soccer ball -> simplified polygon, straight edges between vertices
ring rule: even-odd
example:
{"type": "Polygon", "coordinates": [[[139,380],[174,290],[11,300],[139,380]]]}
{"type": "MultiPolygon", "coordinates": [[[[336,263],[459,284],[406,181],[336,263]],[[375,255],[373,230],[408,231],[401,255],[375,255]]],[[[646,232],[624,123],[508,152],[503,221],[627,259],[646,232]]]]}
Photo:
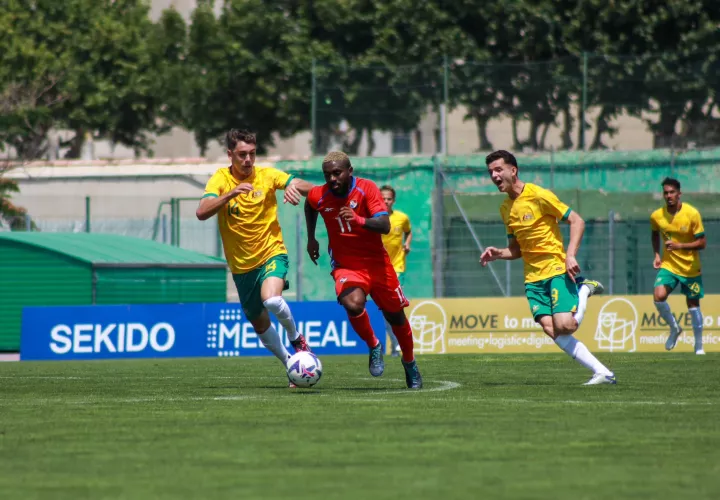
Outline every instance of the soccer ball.
{"type": "Polygon", "coordinates": [[[322,364],[316,355],[310,352],[304,351],[296,352],[286,363],[288,379],[298,387],[308,388],[313,386],[318,383],[322,375],[322,364]]]}

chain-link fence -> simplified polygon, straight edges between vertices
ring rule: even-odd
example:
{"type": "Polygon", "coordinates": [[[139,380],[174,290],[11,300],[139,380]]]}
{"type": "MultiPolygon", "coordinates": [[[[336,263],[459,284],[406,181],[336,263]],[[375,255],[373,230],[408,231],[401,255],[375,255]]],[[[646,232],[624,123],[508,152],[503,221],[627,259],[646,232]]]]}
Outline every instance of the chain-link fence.
{"type": "Polygon", "coordinates": [[[313,153],[318,155],[340,147],[354,155],[427,154],[442,153],[458,155],[503,148],[518,151],[600,150],[605,149],[632,150],[662,148],[682,150],[720,146],[720,118],[714,93],[720,83],[720,63],[713,52],[697,52],[688,54],[609,55],[585,53],[578,57],[566,57],[547,61],[503,63],[466,60],[450,56],[438,61],[393,67],[381,66],[328,66],[319,61],[314,65],[312,88],[312,121],[313,153]]]}
{"type": "MultiPolygon", "coordinates": [[[[654,274],[648,222],[651,212],[663,205],[660,182],[667,174],[681,178],[684,201],[698,208],[706,221],[709,248],[702,252],[707,291],[712,292],[719,281],[713,279],[720,271],[711,257],[719,247],[720,211],[720,150],[706,150],[677,154],[666,151],[634,153],[580,153],[572,152],[519,157],[521,178],[552,189],[588,222],[578,259],[586,274],[603,282],[612,293],[647,293],[651,288],[654,274]]],[[[353,158],[356,174],[370,179],[379,185],[390,184],[397,192],[396,208],[408,214],[412,224],[413,241],[405,278],[408,297],[521,295],[523,291],[522,262],[498,262],[485,269],[477,263],[483,246],[506,246],[506,235],[498,210],[504,197],[490,181],[482,156],[436,157],[353,158]]],[[[22,193],[13,199],[29,213],[12,225],[14,230],[109,232],[150,239],[219,257],[224,256],[215,219],[201,223],[194,215],[202,188],[194,186],[185,192],[197,192],[197,196],[165,197],[173,185],[154,179],[150,189],[138,183],[137,191],[146,195],[124,196],[105,194],[88,197],[22,193]]],[[[316,267],[305,253],[307,237],[302,208],[280,203],[278,212],[291,262],[289,297],[304,300],[332,300],[335,294],[326,251],[316,267]]],[[[317,184],[323,183],[318,160],[280,163],[276,166],[317,184]]],[[[323,250],[328,246],[324,224],[318,225],[317,236],[323,250]]],[[[46,185],[41,193],[55,192],[46,185]]]]}

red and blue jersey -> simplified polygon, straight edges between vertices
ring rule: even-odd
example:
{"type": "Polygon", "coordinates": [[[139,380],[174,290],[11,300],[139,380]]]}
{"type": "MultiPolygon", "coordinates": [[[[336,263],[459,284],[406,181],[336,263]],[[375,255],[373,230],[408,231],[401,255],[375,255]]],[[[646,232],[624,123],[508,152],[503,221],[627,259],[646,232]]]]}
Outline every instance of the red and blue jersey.
{"type": "Polygon", "coordinates": [[[389,260],[380,233],[367,230],[341,218],[338,213],[342,207],[347,206],[360,216],[368,219],[389,214],[377,185],[370,180],[352,177],[350,191],[344,196],[339,196],[333,193],[327,184],[315,187],[309,192],[307,199],[312,208],[320,213],[325,223],[329,239],[329,252],[333,269],[339,268],[352,269],[366,269],[378,266],[384,266],[389,260]]]}

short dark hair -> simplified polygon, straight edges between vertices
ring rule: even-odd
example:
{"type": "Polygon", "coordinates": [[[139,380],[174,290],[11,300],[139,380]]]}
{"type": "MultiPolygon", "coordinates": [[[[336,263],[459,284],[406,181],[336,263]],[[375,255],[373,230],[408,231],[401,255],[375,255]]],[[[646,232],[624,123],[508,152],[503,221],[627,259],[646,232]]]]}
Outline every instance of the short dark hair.
{"type": "Polygon", "coordinates": [[[388,185],[385,185],[380,188],[381,191],[388,191],[392,193],[392,197],[394,201],[396,198],[396,191],[392,187],[388,185]]]}
{"type": "Polygon", "coordinates": [[[681,186],[680,182],[676,179],[670,177],[666,177],[662,182],[663,187],[667,185],[674,187],[676,190],[680,191],[681,186]]]}
{"type": "Polygon", "coordinates": [[[244,142],[248,144],[256,144],[256,134],[247,130],[243,129],[232,129],[227,132],[226,137],[226,145],[228,150],[234,150],[238,142],[244,142]]]}
{"type": "Polygon", "coordinates": [[[486,157],[485,161],[488,166],[493,162],[501,158],[506,164],[509,164],[518,168],[517,160],[514,155],[509,152],[505,150],[498,150],[491,153],[486,157]]]}

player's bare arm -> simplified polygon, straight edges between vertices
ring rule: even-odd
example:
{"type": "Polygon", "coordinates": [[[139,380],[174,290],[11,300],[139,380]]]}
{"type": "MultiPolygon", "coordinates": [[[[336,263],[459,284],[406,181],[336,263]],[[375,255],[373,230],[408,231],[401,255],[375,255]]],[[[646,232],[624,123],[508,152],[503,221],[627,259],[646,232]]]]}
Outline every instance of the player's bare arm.
{"type": "Polygon", "coordinates": [[[306,197],[310,191],[314,186],[310,183],[301,179],[293,178],[284,190],[284,203],[289,203],[293,205],[298,205],[301,197],[306,197]]]}
{"type": "Polygon", "coordinates": [[[522,253],[519,244],[515,238],[512,238],[506,248],[499,249],[495,247],[487,247],[481,256],[480,261],[481,264],[484,268],[490,262],[497,260],[515,260],[522,257],[522,253]]]}
{"type": "Polygon", "coordinates": [[[692,242],[688,243],[682,243],[669,240],[665,242],[665,247],[667,251],[682,250],[702,250],[706,248],[706,236],[702,236],[696,239],[692,242]]]}
{"type": "Polygon", "coordinates": [[[383,234],[389,234],[391,228],[388,214],[370,218],[365,218],[358,215],[350,207],[346,206],[340,209],[339,214],[340,217],[349,222],[365,229],[371,231],[383,234]]]}
{"type": "Polygon", "coordinates": [[[202,198],[196,211],[196,217],[202,221],[206,220],[217,214],[228,201],[241,194],[249,193],[253,191],[253,186],[249,183],[240,183],[230,191],[218,197],[208,197],[202,198]]]}
{"type": "Polygon", "coordinates": [[[654,254],[653,267],[656,269],[660,269],[662,263],[662,259],[660,253],[660,235],[659,231],[652,231],[651,236],[652,247],[654,254]]]}
{"type": "Polygon", "coordinates": [[[584,233],[585,225],[584,221],[576,212],[572,211],[566,220],[570,226],[570,235],[569,242],[566,254],[566,270],[569,276],[574,279],[575,276],[580,272],[580,268],[576,258],[577,253],[584,233]]]}
{"type": "Polygon", "coordinates": [[[313,263],[317,266],[317,261],[319,257],[319,243],[315,237],[316,226],[317,224],[318,212],[312,207],[308,200],[305,201],[304,209],[308,239],[307,247],[307,251],[313,263]]]}
{"type": "Polygon", "coordinates": [[[405,237],[405,242],[403,248],[403,249],[406,254],[410,252],[411,247],[412,235],[412,230],[408,231],[408,232],[404,233],[405,237]]]}

